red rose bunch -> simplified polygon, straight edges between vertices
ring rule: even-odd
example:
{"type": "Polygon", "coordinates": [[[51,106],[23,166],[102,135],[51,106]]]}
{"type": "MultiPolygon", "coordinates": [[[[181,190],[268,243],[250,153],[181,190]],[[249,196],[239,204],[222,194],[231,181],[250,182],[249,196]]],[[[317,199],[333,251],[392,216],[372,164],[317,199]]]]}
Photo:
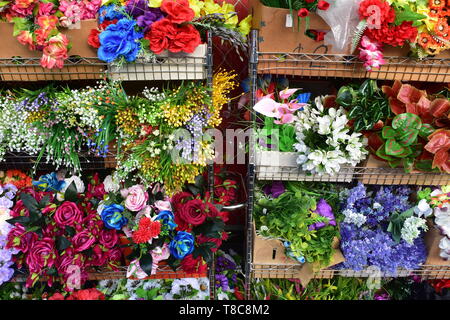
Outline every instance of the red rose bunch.
{"type": "MultiPolygon", "coordinates": [[[[26,267],[30,273],[25,286],[31,287],[42,277],[48,277],[48,284],[52,285],[55,280],[61,281],[65,286],[65,290],[70,291],[78,285],[82,285],[87,279],[87,270],[91,267],[105,267],[115,270],[121,261],[122,255],[119,246],[119,236],[116,230],[106,229],[102,220],[91,200],[92,196],[88,197],[84,194],[73,195],[73,186],[66,190],[63,202],[51,192],[38,192],[30,188],[20,190],[20,199],[12,209],[14,218],[10,221],[14,226],[7,235],[7,247],[16,249],[20,252],[14,256],[14,261],[19,268],[26,267]]],[[[88,189],[95,187],[89,184],[88,189]]]]}
{"type": "Polygon", "coordinates": [[[225,206],[230,205],[235,201],[237,200],[237,188],[238,188],[236,180],[228,179],[223,180],[219,177],[215,177],[215,179],[214,194],[216,198],[218,203],[225,206]]]}
{"type": "Polygon", "coordinates": [[[190,8],[188,0],[164,0],[161,5],[161,10],[167,14],[166,17],[153,23],[151,28],[146,34],[144,38],[150,41],[150,49],[156,54],[160,54],[167,49],[171,52],[180,52],[193,53],[201,42],[200,34],[194,26],[186,23],[192,20],[195,15],[194,11],[190,8]]]}
{"type": "Polygon", "coordinates": [[[47,300],[105,300],[105,296],[102,292],[95,288],[90,288],[92,289],[85,289],[76,291],[70,294],[66,297],[62,294],[60,293],[56,293],[47,300]]]}

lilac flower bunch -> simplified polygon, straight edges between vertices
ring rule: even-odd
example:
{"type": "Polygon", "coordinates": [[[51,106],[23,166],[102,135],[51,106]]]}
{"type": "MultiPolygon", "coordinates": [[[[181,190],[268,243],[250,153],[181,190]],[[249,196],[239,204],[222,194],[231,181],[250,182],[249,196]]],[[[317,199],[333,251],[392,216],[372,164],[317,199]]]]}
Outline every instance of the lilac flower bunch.
{"type": "Polygon", "coordinates": [[[2,207],[10,209],[12,208],[14,204],[13,200],[18,190],[16,186],[12,184],[5,184],[4,186],[0,186],[0,207],[2,207]]]}
{"type": "Polygon", "coordinates": [[[376,187],[370,192],[363,184],[359,184],[342,195],[347,196],[342,208],[345,219],[340,225],[341,235],[341,249],[345,257],[346,261],[337,267],[343,269],[350,269],[360,271],[369,266],[377,266],[381,272],[395,275],[398,268],[410,269],[416,269],[426,260],[427,252],[423,238],[419,237],[409,242],[402,239],[398,243],[394,240],[391,233],[387,231],[389,219],[392,214],[403,212],[413,207],[408,198],[412,190],[406,186],[392,187],[376,187]]]}
{"type": "Polygon", "coordinates": [[[12,259],[13,255],[18,253],[18,251],[11,249],[6,249],[7,238],[7,234],[12,226],[6,222],[2,222],[0,229],[0,285],[8,281],[12,278],[14,274],[13,263],[12,259]]]}

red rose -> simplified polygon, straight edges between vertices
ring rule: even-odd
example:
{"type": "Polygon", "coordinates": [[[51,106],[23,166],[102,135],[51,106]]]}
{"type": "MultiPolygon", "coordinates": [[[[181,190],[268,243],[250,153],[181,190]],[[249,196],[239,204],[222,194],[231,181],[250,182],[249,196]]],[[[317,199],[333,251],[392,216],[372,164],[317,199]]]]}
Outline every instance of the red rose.
{"type": "Polygon", "coordinates": [[[118,19],[113,19],[115,20],[104,20],[104,22],[99,25],[100,30],[105,30],[108,26],[112,24],[116,24],[118,21],[118,19]]]}
{"type": "Polygon", "coordinates": [[[190,228],[188,223],[183,220],[178,214],[175,214],[175,218],[174,221],[177,225],[178,226],[174,229],[177,231],[183,231],[190,232],[190,228]]]}
{"type": "Polygon", "coordinates": [[[182,51],[188,53],[193,53],[198,46],[200,45],[201,41],[200,33],[198,31],[193,25],[189,24],[177,28],[177,32],[174,39],[169,42],[168,50],[172,52],[180,52],[182,51]]]}
{"type": "Polygon", "coordinates": [[[244,297],[242,293],[238,290],[237,291],[237,287],[236,289],[235,287],[234,294],[237,300],[244,300],[244,297]]]}
{"type": "Polygon", "coordinates": [[[92,29],[88,37],[88,44],[94,48],[99,48],[101,44],[100,43],[98,35],[102,32],[97,29],[92,29]]]}
{"type": "Polygon", "coordinates": [[[118,243],[119,239],[117,232],[114,230],[106,230],[104,229],[100,231],[99,238],[99,242],[107,248],[112,248],[118,243]]]}
{"type": "Polygon", "coordinates": [[[66,300],[105,300],[105,296],[102,292],[95,288],[90,288],[92,289],[85,289],[77,291],[71,294],[66,300]]]}
{"type": "Polygon", "coordinates": [[[13,248],[19,250],[24,253],[28,252],[30,248],[34,245],[34,242],[38,239],[38,235],[33,232],[27,232],[23,226],[16,222],[15,226],[10,230],[7,236],[7,242],[6,249],[13,248]]]}
{"type": "Polygon", "coordinates": [[[308,9],[304,8],[301,8],[298,13],[298,16],[303,18],[304,17],[308,16],[309,14],[309,13],[308,9]]]}
{"type": "Polygon", "coordinates": [[[175,38],[176,33],[177,33],[176,29],[176,25],[169,21],[169,20],[165,18],[153,23],[150,31],[146,34],[145,38],[150,41],[150,48],[155,54],[159,54],[168,49],[170,41],[175,38]]]}
{"type": "Polygon", "coordinates": [[[120,265],[123,256],[122,252],[118,247],[114,247],[116,248],[111,249],[107,252],[108,266],[112,268],[113,270],[118,268],[116,267],[120,265]]]}
{"type": "Polygon", "coordinates": [[[203,235],[201,235],[197,237],[197,242],[198,244],[202,244],[207,242],[211,242],[215,244],[217,246],[213,248],[211,248],[212,253],[213,252],[216,252],[220,247],[222,244],[222,239],[220,238],[214,238],[206,237],[203,235]]]}
{"type": "Polygon", "coordinates": [[[29,211],[24,205],[22,200],[18,200],[10,213],[12,217],[27,216],[29,216],[29,211]]]}
{"type": "Polygon", "coordinates": [[[96,185],[89,184],[88,187],[87,198],[95,197],[96,198],[103,199],[103,197],[106,193],[105,189],[104,191],[104,187],[103,182],[102,184],[96,185]]]}
{"type": "Polygon", "coordinates": [[[61,226],[73,226],[76,224],[81,223],[83,217],[82,213],[75,202],[65,201],[57,208],[55,214],[54,219],[57,224],[61,226]]]}
{"type": "Polygon", "coordinates": [[[56,255],[55,251],[54,240],[50,238],[44,238],[41,240],[35,241],[30,249],[26,258],[26,263],[30,273],[37,273],[41,272],[43,268],[49,268],[53,266],[56,260],[56,255]]]}
{"type": "Polygon", "coordinates": [[[205,212],[206,210],[206,215],[209,217],[217,217],[219,215],[219,211],[212,203],[208,202],[206,205],[205,212]]]}
{"type": "Polygon", "coordinates": [[[184,272],[192,274],[193,273],[203,273],[207,271],[207,265],[203,260],[201,256],[199,256],[195,259],[194,259],[192,254],[190,254],[185,257],[181,262],[181,267],[184,272]]]}
{"type": "Polygon", "coordinates": [[[94,244],[96,240],[95,237],[86,230],[85,230],[78,233],[72,238],[72,242],[76,252],[80,252],[84,251],[88,249],[94,244]]]}
{"type": "Polygon", "coordinates": [[[65,250],[64,254],[59,256],[56,261],[55,265],[57,269],[58,273],[63,275],[66,274],[68,267],[72,265],[81,266],[83,263],[81,259],[81,255],[77,255],[72,247],[70,247],[65,250]]]}
{"type": "Polygon", "coordinates": [[[330,4],[326,1],[320,0],[318,3],[318,9],[321,10],[328,10],[330,6],[330,4]]]}
{"type": "Polygon", "coordinates": [[[187,192],[179,192],[172,197],[170,201],[172,205],[175,212],[180,210],[180,209],[185,203],[193,198],[193,195],[187,192]]]}
{"type": "Polygon", "coordinates": [[[47,299],[50,300],[65,300],[65,297],[60,293],[55,293],[54,295],[47,299]]]}
{"type": "Polygon", "coordinates": [[[160,8],[162,11],[167,13],[167,18],[170,22],[178,24],[191,21],[195,16],[195,12],[190,8],[188,0],[163,0],[160,8]]]}
{"type": "Polygon", "coordinates": [[[199,199],[189,200],[185,205],[183,205],[178,213],[181,219],[182,219],[186,222],[195,226],[202,224],[205,221],[206,217],[206,212],[204,203],[199,199]]]}
{"type": "Polygon", "coordinates": [[[99,267],[105,265],[108,257],[107,253],[102,250],[101,246],[97,244],[93,248],[92,253],[89,258],[87,264],[91,266],[95,266],[99,267]]]}

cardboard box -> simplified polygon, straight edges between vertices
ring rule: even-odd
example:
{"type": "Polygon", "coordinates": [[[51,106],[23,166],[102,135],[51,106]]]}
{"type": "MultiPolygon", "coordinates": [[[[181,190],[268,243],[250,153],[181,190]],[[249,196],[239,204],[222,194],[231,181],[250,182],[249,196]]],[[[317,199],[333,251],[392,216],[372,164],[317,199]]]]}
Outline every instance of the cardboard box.
{"type": "Polygon", "coordinates": [[[339,240],[336,238],[332,245],[334,249],[334,253],[330,263],[326,268],[321,268],[316,264],[309,263],[301,264],[293,259],[285,255],[285,248],[280,240],[266,240],[256,234],[255,226],[253,226],[253,257],[252,266],[254,278],[299,278],[303,286],[307,285],[311,279],[318,276],[328,278],[333,276],[333,270],[321,270],[345,261],[344,257],[339,248],[339,240]]]}
{"type": "Polygon", "coordinates": [[[85,58],[89,58],[89,62],[75,59],[65,62],[65,66],[61,69],[47,69],[40,66],[40,59],[43,52],[30,50],[25,46],[20,44],[16,37],[13,36],[13,23],[0,22],[0,33],[3,37],[4,45],[0,49],[0,73],[3,81],[28,81],[51,80],[68,80],[99,79],[103,77],[106,65],[96,58],[97,56],[96,50],[88,45],[87,40],[91,29],[97,28],[97,21],[94,19],[81,21],[80,28],[66,29],[62,31],[73,45],[68,54],[71,57],[77,56],[85,58]]]}
{"type": "Polygon", "coordinates": [[[429,223],[429,231],[425,235],[425,243],[427,248],[428,254],[425,264],[422,268],[423,269],[422,276],[427,279],[450,279],[450,261],[442,259],[440,255],[439,241],[444,237],[440,233],[439,229],[432,223],[429,223]]]}
{"type": "Polygon", "coordinates": [[[206,78],[206,64],[207,44],[200,44],[192,54],[182,53],[173,53],[166,51],[157,56],[157,63],[144,63],[137,61],[126,65],[119,68],[114,66],[109,66],[108,71],[113,79],[130,81],[137,80],[145,80],[149,81],[158,80],[201,80],[206,78]]]}
{"type": "MultiPolygon", "coordinates": [[[[253,18],[253,28],[258,30],[259,58],[258,73],[263,74],[294,75],[309,77],[369,78],[374,79],[412,81],[443,82],[450,82],[450,53],[448,49],[435,58],[429,58],[422,61],[408,58],[409,47],[397,48],[385,46],[384,51],[385,58],[388,63],[377,70],[368,73],[359,59],[350,52],[346,54],[332,54],[332,46],[326,45],[323,41],[318,42],[304,35],[305,29],[305,22],[300,27],[299,31],[297,27],[297,17],[294,17],[294,28],[286,26],[286,16],[290,13],[289,9],[272,8],[262,5],[259,0],[252,0],[253,18]]],[[[314,13],[310,13],[310,28],[329,32],[330,28],[323,19],[314,13]]]]}
{"type": "Polygon", "coordinates": [[[450,184],[450,174],[442,173],[428,173],[416,171],[412,171],[411,173],[406,173],[403,168],[390,168],[387,162],[378,160],[372,155],[370,155],[363,169],[360,170],[356,175],[358,180],[365,184],[397,185],[399,184],[410,185],[431,185],[433,186],[450,184]]]}
{"type": "Polygon", "coordinates": [[[342,167],[339,173],[332,175],[325,174],[320,176],[318,175],[311,175],[306,173],[300,169],[296,161],[298,154],[294,152],[262,151],[259,150],[255,152],[256,171],[256,175],[259,180],[266,180],[299,181],[314,181],[337,182],[351,182],[353,178],[354,168],[350,167],[342,167]]]}

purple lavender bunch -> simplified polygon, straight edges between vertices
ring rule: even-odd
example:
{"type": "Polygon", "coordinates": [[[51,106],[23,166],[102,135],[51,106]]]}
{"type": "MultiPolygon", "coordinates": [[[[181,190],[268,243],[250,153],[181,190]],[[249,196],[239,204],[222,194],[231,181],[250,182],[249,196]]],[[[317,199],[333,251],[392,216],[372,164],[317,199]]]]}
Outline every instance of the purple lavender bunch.
{"type": "Polygon", "coordinates": [[[150,8],[147,0],[130,0],[127,4],[125,9],[127,13],[131,15],[136,21],[139,27],[144,28],[143,32],[145,33],[151,26],[155,22],[165,17],[163,13],[159,8],[150,8]]]}

